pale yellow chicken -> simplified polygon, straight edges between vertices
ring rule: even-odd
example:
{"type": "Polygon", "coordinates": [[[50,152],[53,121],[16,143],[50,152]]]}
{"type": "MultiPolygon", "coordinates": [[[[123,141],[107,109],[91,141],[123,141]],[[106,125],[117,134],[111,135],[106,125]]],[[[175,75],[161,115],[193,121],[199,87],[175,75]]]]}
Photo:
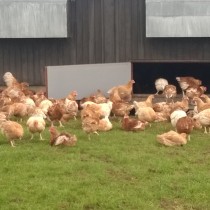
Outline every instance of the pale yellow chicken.
{"type": "Polygon", "coordinates": [[[208,127],[209,129],[209,134],[210,132],[210,108],[208,109],[204,109],[206,110],[201,111],[192,117],[195,119],[197,119],[204,128],[204,133],[208,133],[207,130],[208,127]]]}
{"type": "Polygon", "coordinates": [[[1,114],[0,121],[0,126],[1,132],[5,135],[7,139],[10,143],[12,147],[15,147],[15,145],[14,141],[22,138],[24,134],[24,130],[21,124],[18,123],[14,121],[7,120],[6,117],[1,114]]]}
{"type": "Polygon", "coordinates": [[[180,134],[176,132],[171,130],[171,131],[158,135],[157,135],[156,139],[159,143],[164,145],[167,146],[176,146],[185,145],[187,142],[187,135],[186,133],[182,133],[180,134]]]}
{"type": "Polygon", "coordinates": [[[133,85],[135,82],[134,80],[130,80],[127,84],[123,85],[115,86],[110,89],[107,93],[109,94],[109,99],[114,102],[121,102],[119,101],[126,102],[130,102],[132,98],[133,85]]]}

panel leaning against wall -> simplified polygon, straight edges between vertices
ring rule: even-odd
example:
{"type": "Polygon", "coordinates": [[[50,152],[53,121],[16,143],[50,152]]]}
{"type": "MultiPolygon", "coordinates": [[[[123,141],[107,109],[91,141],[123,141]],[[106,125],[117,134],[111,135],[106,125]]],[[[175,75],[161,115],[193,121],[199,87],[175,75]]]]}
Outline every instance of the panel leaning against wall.
{"type": "Polygon", "coordinates": [[[210,37],[210,0],[151,0],[146,0],[146,37],[210,37]]]}
{"type": "Polygon", "coordinates": [[[0,0],[0,38],[40,38],[67,37],[67,0],[0,0]]]}

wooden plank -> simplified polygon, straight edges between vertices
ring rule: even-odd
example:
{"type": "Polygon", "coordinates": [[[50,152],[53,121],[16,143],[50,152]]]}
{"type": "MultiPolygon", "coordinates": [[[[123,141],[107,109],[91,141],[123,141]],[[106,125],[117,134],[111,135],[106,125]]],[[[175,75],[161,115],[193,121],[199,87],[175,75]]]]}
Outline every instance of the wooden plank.
{"type": "Polygon", "coordinates": [[[104,27],[104,61],[105,63],[110,62],[115,62],[116,58],[115,53],[115,14],[114,10],[115,10],[114,4],[115,0],[104,0],[103,3],[104,11],[103,15],[104,27]]]}
{"type": "Polygon", "coordinates": [[[85,63],[89,63],[89,29],[90,31],[89,26],[89,21],[88,0],[84,1],[83,0],[82,11],[83,11],[82,14],[83,29],[82,33],[83,47],[82,54],[83,52],[83,61],[81,62],[85,63]]]}
{"type": "Polygon", "coordinates": [[[76,43],[77,37],[77,32],[76,27],[77,29],[76,10],[76,5],[75,1],[71,1],[70,6],[70,16],[71,20],[70,22],[71,26],[70,29],[71,35],[68,39],[67,41],[67,45],[65,45],[70,47],[64,51],[65,55],[67,50],[68,52],[67,61],[66,58],[66,54],[65,57],[65,64],[76,64],[76,55],[77,55],[76,51],[76,47],[77,41],[76,43]]]}
{"type": "Polygon", "coordinates": [[[76,62],[79,63],[83,63],[83,0],[77,0],[76,3],[76,18],[77,22],[76,29],[76,62]]]}
{"type": "Polygon", "coordinates": [[[138,20],[138,0],[131,0],[132,2],[132,6],[131,4],[132,8],[131,7],[132,11],[131,22],[132,20],[131,25],[131,41],[132,39],[131,46],[131,55],[132,59],[137,59],[139,58],[138,53],[138,27],[139,29],[138,20]]]}
{"type": "Polygon", "coordinates": [[[130,0],[125,0],[125,61],[127,61],[131,60],[131,15],[132,17],[131,5],[132,1],[130,0]]]}
{"type": "Polygon", "coordinates": [[[125,4],[124,0],[120,0],[119,4],[118,5],[118,12],[119,10],[118,17],[118,24],[117,22],[118,27],[118,31],[119,47],[119,61],[121,62],[125,60],[125,26],[126,22],[125,15],[125,4]]]}
{"type": "Polygon", "coordinates": [[[88,0],[88,14],[89,30],[89,38],[88,43],[89,49],[88,47],[89,51],[88,54],[89,56],[88,63],[95,63],[95,43],[96,45],[95,40],[95,12],[94,14],[95,10],[94,0],[88,0]]]}
{"type": "Polygon", "coordinates": [[[103,10],[102,6],[103,0],[94,0],[94,16],[95,20],[94,24],[95,38],[95,63],[102,63],[103,61],[103,54],[102,50],[103,46],[103,20],[103,10]]]}

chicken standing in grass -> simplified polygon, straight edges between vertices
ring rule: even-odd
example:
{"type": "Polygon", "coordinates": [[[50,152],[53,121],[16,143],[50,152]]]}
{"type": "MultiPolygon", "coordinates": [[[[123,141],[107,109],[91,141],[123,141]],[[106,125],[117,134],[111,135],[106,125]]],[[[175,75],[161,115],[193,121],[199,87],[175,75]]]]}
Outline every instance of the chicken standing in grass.
{"type": "Polygon", "coordinates": [[[50,135],[50,145],[53,146],[63,145],[68,146],[75,146],[77,142],[77,138],[76,135],[74,135],[68,132],[69,133],[65,132],[58,132],[58,130],[53,126],[52,125],[49,129],[50,135]]]}
{"type": "Polygon", "coordinates": [[[24,134],[24,131],[22,125],[14,121],[7,120],[5,115],[3,114],[1,114],[0,117],[0,127],[2,132],[6,137],[7,139],[10,143],[12,147],[15,147],[15,145],[14,141],[22,138],[24,134]]]}
{"type": "Polygon", "coordinates": [[[39,114],[38,116],[38,114],[30,117],[29,118],[26,123],[31,134],[31,139],[33,139],[34,135],[34,133],[39,133],[40,139],[41,140],[45,140],[42,137],[41,133],[45,130],[46,123],[44,119],[44,116],[39,114]]]}

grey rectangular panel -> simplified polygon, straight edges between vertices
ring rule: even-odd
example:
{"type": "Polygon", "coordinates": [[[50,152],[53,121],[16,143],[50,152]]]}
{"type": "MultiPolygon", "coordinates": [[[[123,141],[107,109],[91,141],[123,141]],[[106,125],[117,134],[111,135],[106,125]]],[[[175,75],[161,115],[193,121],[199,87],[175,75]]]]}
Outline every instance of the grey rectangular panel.
{"type": "Polygon", "coordinates": [[[146,0],[146,37],[210,37],[210,0],[146,0]]]}
{"type": "Polygon", "coordinates": [[[48,38],[67,37],[67,0],[32,0],[0,0],[0,38],[48,38]]]}
{"type": "Polygon", "coordinates": [[[48,97],[53,98],[62,98],[67,96],[71,90],[76,90],[78,93],[78,99],[89,96],[94,93],[99,89],[107,96],[107,91],[114,86],[118,85],[125,84],[131,79],[131,63],[128,62],[124,63],[117,63],[95,64],[72,65],[62,66],[46,66],[46,73],[47,77],[46,79],[47,91],[48,97]]]}

